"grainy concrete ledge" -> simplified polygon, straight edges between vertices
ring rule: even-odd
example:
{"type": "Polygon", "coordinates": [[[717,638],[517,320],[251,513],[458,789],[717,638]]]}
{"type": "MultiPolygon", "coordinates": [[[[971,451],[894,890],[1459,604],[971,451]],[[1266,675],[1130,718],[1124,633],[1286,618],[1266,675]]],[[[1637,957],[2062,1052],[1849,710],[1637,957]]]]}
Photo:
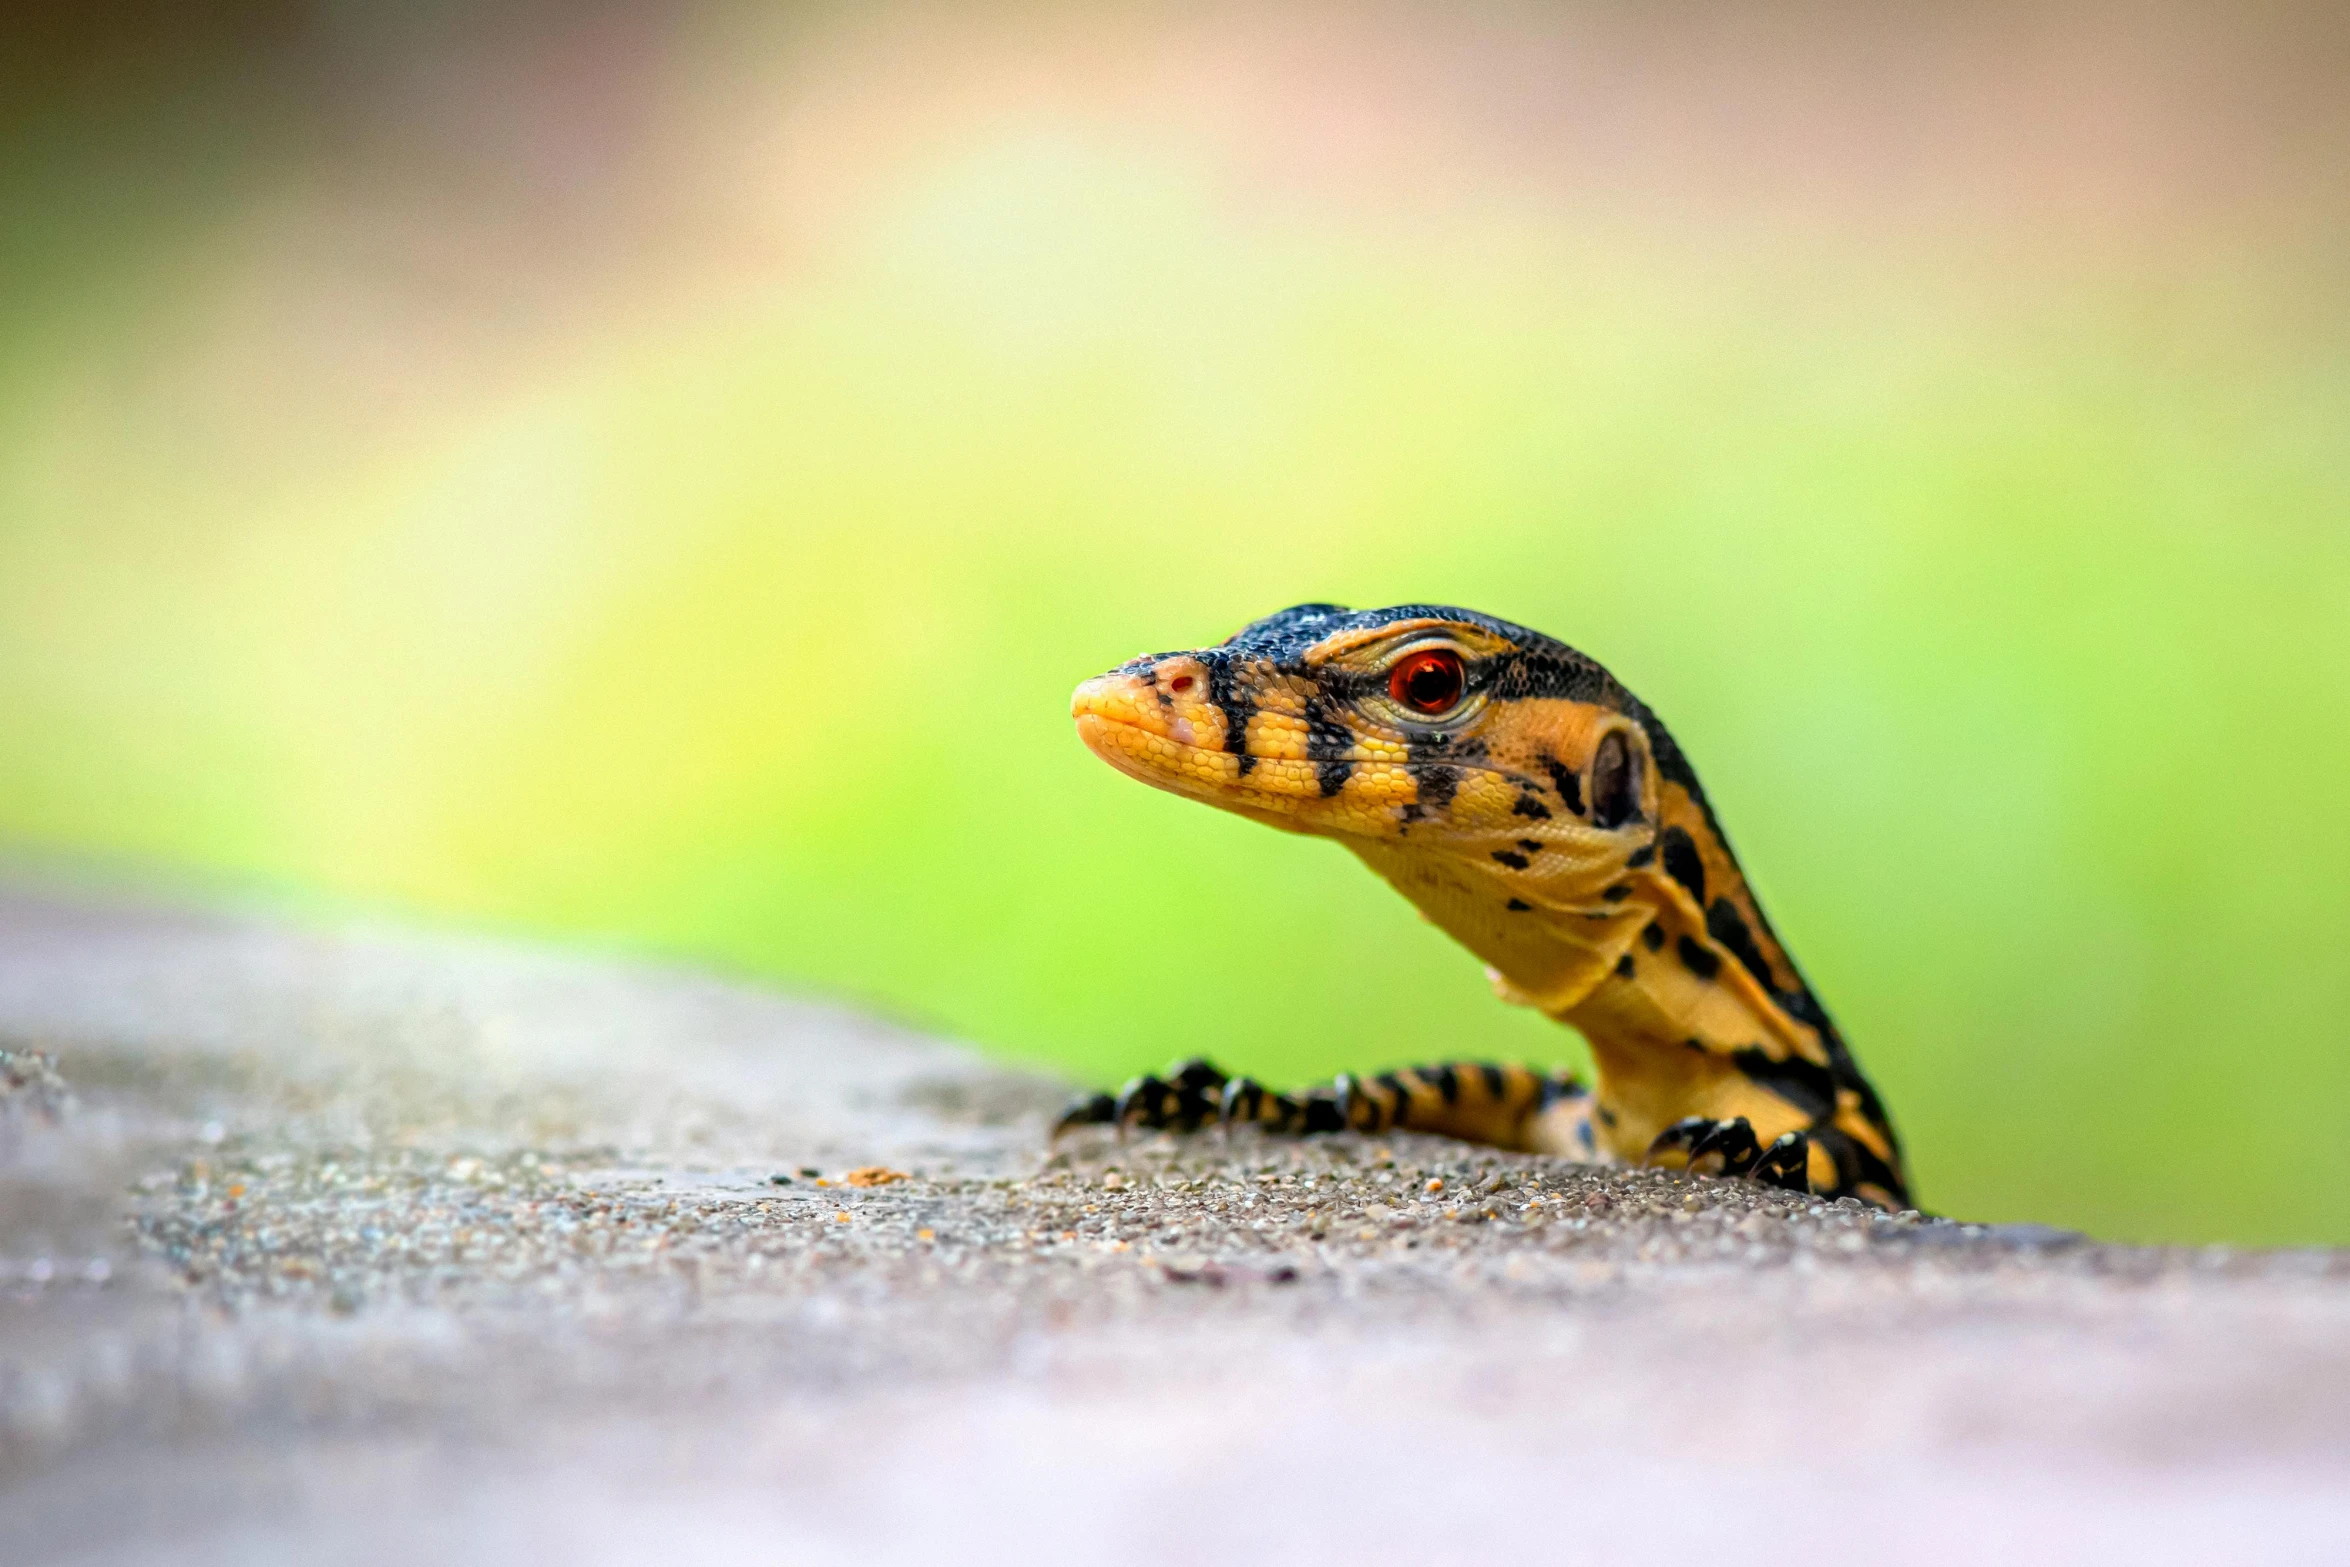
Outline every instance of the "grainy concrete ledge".
{"type": "Polygon", "coordinates": [[[0,1099],[0,1562],[1450,1561],[1738,1558],[1888,1562],[2337,1561],[2350,1534],[2350,1261],[2340,1254],[2121,1249],[2060,1233],[1897,1220],[1727,1184],[1473,1152],[1427,1140],[1083,1139],[1047,1159],[1041,1131],[1060,1089],[859,1017],[680,974],[399,932],[305,932],[244,920],[24,893],[0,900],[0,1049],[54,1055],[64,1088],[26,1073],[0,1099]],[[864,1165],[908,1178],[842,1185],[864,1165]]]}

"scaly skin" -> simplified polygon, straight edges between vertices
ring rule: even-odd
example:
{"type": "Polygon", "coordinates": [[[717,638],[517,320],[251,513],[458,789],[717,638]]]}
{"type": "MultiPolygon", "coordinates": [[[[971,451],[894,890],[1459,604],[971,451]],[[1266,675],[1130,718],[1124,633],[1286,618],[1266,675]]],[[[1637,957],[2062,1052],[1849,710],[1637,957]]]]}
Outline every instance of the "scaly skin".
{"type": "Polygon", "coordinates": [[[1071,1118],[1185,1125],[1236,1115],[1298,1130],[1402,1126],[1546,1152],[1720,1170],[1896,1208],[1909,1203],[1898,1143],[1882,1106],[1762,912],[1686,760],[1661,721],[1597,663],[1551,638],[1474,612],[1426,605],[1362,611],[1304,604],[1258,621],[1218,647],[1139,658],[1079,686],[1072,707],[1081,738],[1104,761],[1141,781],[1267,824],[1341,842],[1485,963],[1498,993],[1578,1029],[1590,1043],[1597,1076],[1591,1093],[1520,1068],[1454,1067],[1352,1080],[1299,1103],[1195,1063],[1170,1082],[1144,1078],[1117,1102],[1099,1095],[1071,1118]]]}

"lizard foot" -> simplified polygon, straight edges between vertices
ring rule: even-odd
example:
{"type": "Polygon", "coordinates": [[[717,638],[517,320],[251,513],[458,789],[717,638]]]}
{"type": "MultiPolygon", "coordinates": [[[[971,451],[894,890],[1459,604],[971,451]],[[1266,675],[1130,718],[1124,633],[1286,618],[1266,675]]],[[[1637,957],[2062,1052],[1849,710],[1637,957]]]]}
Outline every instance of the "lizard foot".
{"type": "Polygon", "coordinates": [[[1326,1089],[1295,1097],[1268,1088],[1250,1077],[1230,1077],[1205,1058],[1191,1058],[1170,1068],[1164,1075],[1145,1074],[1132,1079],[1115,1095],[1096,1093],[1079,1095],[1053,1126],[1054,1137],[1077,1126],[1104,1125],[1192,1133],[1207,1125],[1255,1125],[1275,1134],[1300,1135],[1345,1130],[1347,1123],[1338,1099],[1326,1089]]]}
{"type": "Polygon", "coordinates": [[[1656,1138],[1647,1152],[1647,1162],[1681,1167],[1695,1174],[1712,1174],[1753,1179],[1769,1186],[1808,1192],[1809,1140],[1802,1132],[1789,1132],[1763,1148],[1746,1118],[1718,1119],[1692,1115],[1674,1123],[1656,1138]]]}
{"type": "Polygon", "coordinates": [[[1691,1173],[1743,1177],[1786,1190],[1808,1191],[1809,1139],[1801,1132],[1788,1132],[1766,1147],[1760,1144],[1747,1118],[1717,1119],[1693,1115],[1673,1124],[1657,1137],[1648,1151],[1647,1162],[1686,1169],[1691,1173]]]}

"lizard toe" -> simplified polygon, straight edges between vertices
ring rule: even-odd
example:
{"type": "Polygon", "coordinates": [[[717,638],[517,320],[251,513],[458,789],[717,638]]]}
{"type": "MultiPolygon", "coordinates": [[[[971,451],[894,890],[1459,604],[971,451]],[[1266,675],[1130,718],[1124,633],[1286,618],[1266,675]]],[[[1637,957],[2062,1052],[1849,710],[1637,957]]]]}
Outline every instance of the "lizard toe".
{"type": "Polygon", "coordinates": [[[1809,1192],[1810,1140],[1801,1132],[1792,1131],[1784,1134],[1763,1151],[1747,1174],[1751,1178],[1766,1185],[1797,1192],[1809,1192]]]}
{"type": "Polygon", "coordinates": [[[1117,1101],[1104,1092],[1077,1095],[1054,1123],[1050,1136],[1055,1139],[1078,1126],[1110,1124],[1118,1120],[1117,1101]]]}

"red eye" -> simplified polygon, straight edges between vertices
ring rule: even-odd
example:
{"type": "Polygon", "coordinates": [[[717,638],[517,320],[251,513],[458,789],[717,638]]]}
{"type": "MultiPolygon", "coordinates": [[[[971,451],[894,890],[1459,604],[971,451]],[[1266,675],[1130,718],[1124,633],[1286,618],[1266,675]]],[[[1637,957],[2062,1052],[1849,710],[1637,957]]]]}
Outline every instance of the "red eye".
{"type": "Polygon", "coordinates": [[[1464,688],[1464,669],[1459,655],[1447,649],[1433,648],[1410,653],[1390,670],[1389,693],[1398,704],[1417,713],[1432,716],[1443,714],[1459,704],[1464,688]]]}

